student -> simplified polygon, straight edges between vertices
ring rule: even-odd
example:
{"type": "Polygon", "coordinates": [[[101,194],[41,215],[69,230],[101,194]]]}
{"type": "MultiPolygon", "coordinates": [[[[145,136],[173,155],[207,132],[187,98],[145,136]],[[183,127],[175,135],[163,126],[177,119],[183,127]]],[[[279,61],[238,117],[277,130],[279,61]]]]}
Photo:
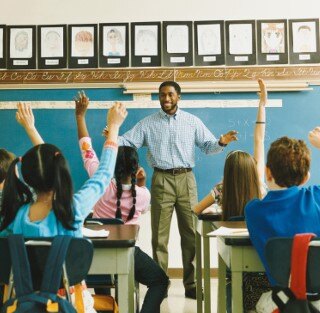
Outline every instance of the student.
{"type": "Polygon", "coordinates": [[[255,127],[254,134],[254,153],[253,157],[246,152],[238,150],[231,151],[226,158],[224,168],[224,173],[221,193],[216,187],[192,209],[197,215],[214,203],[217,198],[219,198],[222,210],[222,219],[227,220],[234,217],[243,217],[245,204],[255,198],[260,198],[266,193],[264,179],[264,149],[265,127],[265,106],[267,102],[267,91],[263,79],[258,80],[260,91],[260,98],[255,127]]]}
{"type": "MultiPolygon", "coordinates": [[[[126,224],[137,224],[139,216],[149,208],[150,200],[150,193],[145,186],[146,177],[143,169],[139,168],[138,159],[138,154],[134,148],[121,146],[119,148],[115,170],[115,179],[113,179],[103,195],[94,207],[93,217],[106,218],[122,218],[126,224]]],[[[135,272],[135,278],[138,282],[148,286],[148,290],[145,297],[143,305],[140,312],[147,313],[145,312],[155,313],[160,312],[160,305],[167,291],[168,283],[168,277],[156,262],[139,248],[136,245],[134,254],[135,272]]],[[[89,100],[82,91],[76,101],[76,118],[78,130],[79,143],[85,168],[90,176],[94,175],[99,165],[99,161],[92,147],[91,139],[87,129],[85,117],[89,100]]]]}
{"type": "Polygon", "coordinates": [[[10,233],[22,234],[29,237],[52,237],[58,235],[70,235],[78,237],[82,236],[81,229],[84,219],[90,211],[93,205],[101,196],[110,182],[113,174],[117,152],[117,140],[119,128],[127,114],[124,105],[117,103],[109,110],[107,120],[110,126],[108,139],[105,144],[102,152],[99,169],[82,187],[77,193],[73,195],[71,176],[65,159],[62,153],[56,146],[49,144],[39,144],[30,149],[23,157],[15,159],[9,168],[3,191],[3,205],[1,213],[2,221],[0,226],[1,236],[10,233]],[[17,176],[15,168],[18,162],[21,162],[21,171],[24,183],[17,176]],[[29,186],[35,191],[37,198],[33,203],[29,186]]]}
{"type": "Polygon", "coordinates": [[[0,210],[1,208],[2,193],[4,184],[7,174],[9,167],[11,163],[15,158],[15,155],[12,153],[4,149],[0,149],[0,210]]]}

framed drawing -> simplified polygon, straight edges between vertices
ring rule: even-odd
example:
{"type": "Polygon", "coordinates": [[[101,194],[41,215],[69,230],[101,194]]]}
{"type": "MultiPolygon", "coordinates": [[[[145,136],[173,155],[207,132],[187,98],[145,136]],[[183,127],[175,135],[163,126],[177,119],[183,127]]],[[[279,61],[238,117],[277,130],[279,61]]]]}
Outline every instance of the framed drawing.
{"type": "Polygon", "coordinates": [[[287,20],[258,20],[257,23],[257,32],[258,54],[258,64],[287,64],[288,62],[287,32],[287,20]]]}
{"type": "Polygon", "coordinates": [[[7,26],[8,45],[7,48],[7,65],[8,69],[36,69],[36,26],[20,26],[7,26]]]}
{"type": "Polygon", "coordinates": [[[192,21],[180,21],[178,22],[163,22],[163,57],[164,65],[169,66],[193,66],[193,44],[192,21]]]}
{"type": "Polygon", "coordinates": [[[256,64],[256,54],[255,31],[255,21],[249,20],[241,20],[237,21],[225,21],[226,29],[226,65],[251,65],[256,64]]]}
{"type": "Polygon", "coordinates": [[[290,37],[289,38],[290,63],[320,63],[319,33],[319,19],[295,19],[293,20],[289,20],[290,37]]]}
{"type": "Polygon", "coordinates": [[[224,34],[224,21],[195,21],[194,24],[195,48],[195,65],[200,66],[204,66],[221,65],[225,63],[224,34]]]}
{"type": "Polygon", "coordinates": [[[161,66],[161,26],[160,22],[139,22],[135,23],[131,23],[131,65],[135,67],[156,66],[161,66]]]}
{"type": "Polygon", "coordinates": [[[129,25],[128,23],[107,23],[103,24],[99,24],[99,41],[100,45],[99,54],[99,67],[124,67],[129,66],[129,52],[128,41],[129,33],[128,29],[129,25]]]}
{"type": "Polygon", "coordinates": [[[6,34],[6,26],[4,25],[0,25],[0,67],[1,69],[5,69],[6,67],[6,41],[7,43],[6,34]]]}
{"type": "Polygon", "coordinates": [[[68,64],[69,68],[96,68],[98,65],[98,55],[97,24],[79,24],[77,25],[68,25],[68,38],[69,42],[68,47],[69,52],[68,59],[68,64]]]}
{"type": "Polygon", "coordinates": [[[67,68],[67,54],[66,25],[39,25],[37,30],[38,42],[38,69],[63,68],[67,68]]]}

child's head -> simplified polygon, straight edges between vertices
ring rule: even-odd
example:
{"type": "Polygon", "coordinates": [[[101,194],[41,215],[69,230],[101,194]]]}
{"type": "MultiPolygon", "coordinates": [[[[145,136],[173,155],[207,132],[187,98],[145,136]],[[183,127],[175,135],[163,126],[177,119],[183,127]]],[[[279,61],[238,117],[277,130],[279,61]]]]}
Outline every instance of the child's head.
{"type": "Polygon", "coordinates": [[[310,151],[303,140],[293,139],[286,137],[281,137],[272,143],[268,152],[267,159],[267,165],[266,176],[268,183],[273,179],[275,184],[281,187],[285,187],[298,186],[306,182],[309,176],[309,172],[311,159],[310,151]]]}
{"type": "Polygon", "coordinates": [[[120,205],[122,201],[120,201],[122,193],[122,181],[126,179],[131,178],[131,185],[132,183],[131,189],[133,200],[133,205],[128,216],[127,221],[133,218],[135,212],[136,194],[135,186],[136,184],[136,176],[139,166],[139,161],[137,152],[134,148],[126,146],[119,146],[115,169],[115,177],[117,184],[117,205],[116,218],[122,218],[120,205]]]}
{"type": "Polygon", "coordinates": [[[233,216],[242,216],[244,208],[247,202],[255,198],[261,198],[260,184],[256,166],[256,162],[252,156],[246,152],[237,150],[229,153],[226,158],[224,169],[224,173],[222,195],[222,201],[223,219],[226,220],[233,216]]]}
{"type": "Polygon", "coordinates": [[[0,191],[2,188],[1,189],[2,184],[6,178],[9,167],[13,160],[14,160],[15,156],[14,154],[4,149],[0,149],[0,191]]]}
{"type": "Polygon", "coordinates": [[[66,229],[73,229],[72,225],[74,218],[72,207],[72,200],[73,190],[71,177],[67,163],[61,152],[56,146],[49,144],[41,144],[32,148],[21,158],[16,158],[9,167],[6,181],[4,185],[2,210],[1,214],[3,218],[1,229],[5,229],[14,219],[17,212],[22,205],[31,202],[32,198],[29,186],[38,194],[49,192],[53,192],[52,208],[57,218],[66,229]],[[16,176],[15,166],[21,160],[21,172],[24,183],[16,176]]]}

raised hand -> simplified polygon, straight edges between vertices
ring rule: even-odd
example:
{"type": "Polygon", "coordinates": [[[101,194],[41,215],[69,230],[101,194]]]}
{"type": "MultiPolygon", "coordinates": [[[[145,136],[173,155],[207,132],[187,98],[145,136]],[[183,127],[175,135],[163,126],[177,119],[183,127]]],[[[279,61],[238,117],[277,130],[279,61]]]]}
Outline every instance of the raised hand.
{"type": "Polygon", "coordinates": [[[308,137],[309,141],[311,144],[312,145],[317,148],[320,149],[320,127],[317,127],[315,128],[311,131],[309,132],[308,137]]]}
{"type": "Polygon", "coordinates": [[[262,105],[266,105],[267,101],[267,99],[268,95],[266,86],[265,82],[261,79],[259,77],[258,82],[260,90],[258,93],[260,99],[260,103],[258,104],[262,105]]]}
{"type": "Polygon", "coordinates": [[[86,95],[84,91],[83,90],[77,93],[79,94],[74,98],[75,102],[75,113],[77,117],[84,117],[86,113],[89,103],[89,99],[86,95]]]}
{"type": "Polygon", "coordinates": [[[125,119],[128,113],[124,104],[120,102],[115,102],[115,104],[109,109],[107,117],[107,123],[109,128],[112,126],[116,126],[120,127],[125,119]]]}
{"type": "Polygon", "coordinates": [[[19,102],[17,105],[16,119],[18,123],[26,129],[31,129],[35,128],[35,119],[31,108],[29,104],[19,102]]]}

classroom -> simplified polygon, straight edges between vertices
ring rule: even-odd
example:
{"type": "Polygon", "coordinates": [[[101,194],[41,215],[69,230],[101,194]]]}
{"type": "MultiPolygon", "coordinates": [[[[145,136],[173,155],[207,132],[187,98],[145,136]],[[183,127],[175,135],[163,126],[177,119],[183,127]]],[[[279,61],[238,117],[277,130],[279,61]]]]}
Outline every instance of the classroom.
{"type": "MultiPolygon", "coordinates": [[[[320,83],[320,3],[316,0],[300,2],[270,0],[266,3],[250,0],[228,0],[219,2],[207,0],[148,1],[56,0],[3,0],[0,15],[0,126],[0,191],[14,181],[2,175],[2,148],[15,154],[7,157],[18,167],[20,179],[32,187],[36,175],[25,178],[23,172],[25,153],[39,144],[48,142],[48,151],[32,150],[39,156],[42,152],[48,165],[60,158],[67,161],[73,188],[64,186],[68,197],[78,205],[59,216],[59,204],[52,184],[46,187],[43,181],[31,189],[33,196],[17,190],[14,214],[0,210],[0,251],[1,255],[3,232],[26,234],[10,226],[19,216],[17,204],[31,203],[31,210],[25,214],[36,223],[50,217],[60,225],[39,235],[30,225],[29,237],[53,237],[58,234],[79,237],[85,213],[93,212],[93,218],[119,218],[124,225],[88,226],[89,230],[102,229],[110,232],[106,240],[93,238],[92,264],[88,274],[115,274],[118,279],[116,293],[111,287],[111,294],[117,298],[120,312],[199,312],[272,312],[271,308],[264,310],[254,307],[260,295],[247,293],[245,286],[256,273],[265,272],[266,259],[261,244],[266,238],[260,233],[270,225],[273,237],[292,237],[298,233],[313,233],[320,236],[320,221],[316,214],[298,214],[274,213],[279,219],[286,219],[288,225],[278,232],[261,214],[256,216],[248,202],[254,198],[252,207],[262,205],[271,192],[295,188],[309,192],[316,211],[318,203],[317,186],[320,179],[319,123],[320,83]],[[230,199],[248,197],[240,206],[233,205],[233,215],[220,210],[229,206],[220,193],[227,194],[226,166],[241,153],[253,160],[260,190],[252,192],[240,180],[244,173],[230,174],[234,190],[229,195],[230,199]],[[291,159],[306,169],[301,180],[285,181],[291,173],[289,163],[275,168],[285,175],[281,184],[269,164],[284,159],[293,144],[291,159]],[[249,230],[238,251],[223,235],[206,235],[221,226],[249,230]],[[137,158],[144,171],[135,170],[120,179],[121,165],[117,174],[117,151],[125,156],[131,151],[131,162],[137,158]],[[151,295],[152,287],[138,272],[138,262],[146,262],[160,281],[154,289],[159,296],[151,295]],[[268,153],[271,143],[284,136],[304,141],[285,141],[286,149],[276,151],[273,158],[268,153]],[[151,119],[163,113],[163,118],[175,120],[182,113],[187,122],[164,126],[151,119]],[[234,260],[222,258],[227,248],[229,254],[241,253],[245,270],[231,265],[234,260]],[[93,180],[105,165],[104,194],[93,180]],[[178,197],[181,192],[187,197],[187,213],[179,213],[178,197]],[[115,247],[112,241],[121,232],[128,237],[125,246],[115,247]],[[47,211],[40,213],[32,207],[43,198],[47,211]],[[159,89],[160,84],[169,81],[179,83],[181,94],[174,83],[166,84],[159,89]],[[132,206],[125,215],[120,208],[126,204],[132,206]],[[33,115],[36,130],[27,128],[33,115]],[[118,149],[118,145],[133,147],[135,151],[118,149]],[[148,210],[140,208],[142,201],[148,202],[148,210]],[[87,192],[85,182],[92,176],[87,192]],[[208,215],[201,212],[209,206],[208,215]],[[302,227],[293,224],[300,219],[302,227]],[[76,220],[76,231],[70,228],[76,220]],[[234,216],[243,218],[230,222],[234,216]],[[176,115],[175,100],[179,108],[176,115]],[[140,286],[135,284],[134,275],[140,286]],[[254,272],[251,276],[244,272],[254,272]]],[[[267,271],[260,280],[275,285],[274,275],[267,271]]],[[[8,208],[8,192],[0,192],[0,197],[8,208]]],[[[89,294],[94,291],[87,279],[89,294]]]]}

